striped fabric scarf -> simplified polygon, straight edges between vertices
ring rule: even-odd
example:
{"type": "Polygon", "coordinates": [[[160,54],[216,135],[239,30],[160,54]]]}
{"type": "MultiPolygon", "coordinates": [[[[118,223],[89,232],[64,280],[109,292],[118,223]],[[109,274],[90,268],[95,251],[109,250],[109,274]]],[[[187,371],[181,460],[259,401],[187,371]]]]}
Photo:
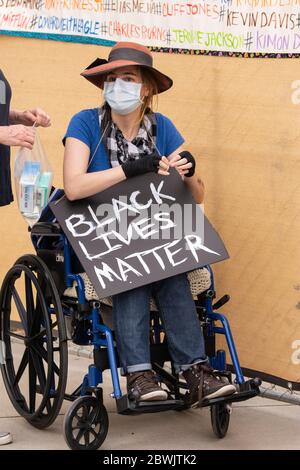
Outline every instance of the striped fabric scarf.
{"type": "Polygon", "coordinates": [[[101,123],[102,132],[107,127],[107,123],[109,123],[107,131],[105,132],[104,141],[109,155],[109,159],[112,167],[118,166],[128,160],[134,160],[140,158],[144,158],[148,155],[153,154],[156,150],[156,145],[157,127],[155,114],[151,112],[145,115],[136,137],[132,141],[128,141],[123,135],[122,131],[112,121],[107,119],[107,115],[108,111],[106,107],[100,108],[99,119],[101,123]]]}

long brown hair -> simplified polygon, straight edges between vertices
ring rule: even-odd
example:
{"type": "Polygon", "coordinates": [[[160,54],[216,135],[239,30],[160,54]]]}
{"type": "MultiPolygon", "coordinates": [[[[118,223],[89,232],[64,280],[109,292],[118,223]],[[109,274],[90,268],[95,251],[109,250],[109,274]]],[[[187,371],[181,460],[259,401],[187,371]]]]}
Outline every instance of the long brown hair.
{"type": "Polygon", "coordinates": [[[154,77],[150,70],[144,67],[140,67],[140,70],[143,84],[147,87],[148,91],[148,96],[145,97],[141,108],[140,121],[141,122],[143,121],[144,115],[149,113],[150,112],[154,112],[154,99],[156,99],[156,101],[155,105],[157,106],[158,87],[154,77]]]}

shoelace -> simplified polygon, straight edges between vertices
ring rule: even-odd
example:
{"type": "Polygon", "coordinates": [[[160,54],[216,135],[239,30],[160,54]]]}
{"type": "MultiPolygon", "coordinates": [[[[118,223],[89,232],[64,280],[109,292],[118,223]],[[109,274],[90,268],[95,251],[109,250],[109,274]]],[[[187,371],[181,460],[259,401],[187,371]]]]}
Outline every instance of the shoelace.
{"type": "Polygon", "coordinates": [[[155,379],[152,373],[150,372],[144,372],[144,373],[140,375],[135,379],[134,384],[135,386],[135,384],[141,389],[145,386],[149,385],[151,382],[152,386],[156,385],[155,379]]]}
{"type": "Polygon", "coordinates": [[[200,365],[200,378],[198,390],[198,402],[196,406],[197,407],[201,407],[204,399],[203,395],[204,375],[205,373],[216,378],[219,378],[218,373],[213,370],[210,366],[203,364],[204,365],[200,365]]]}

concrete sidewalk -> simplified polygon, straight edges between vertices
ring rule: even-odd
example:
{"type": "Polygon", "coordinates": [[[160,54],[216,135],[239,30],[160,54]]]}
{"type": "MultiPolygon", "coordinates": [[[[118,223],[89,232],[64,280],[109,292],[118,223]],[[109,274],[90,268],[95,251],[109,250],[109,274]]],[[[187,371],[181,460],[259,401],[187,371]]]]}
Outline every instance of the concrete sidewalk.
{"type": "MultiPolygon", "coordinates": [[[[130,449],[166,449],[170,450],[183,449],[212,449],[216,450],[227,449],[300,449],[300,407],[258,397],[251,400],[234,405],[228,435],[223,439],[216,439],[211,428],[209,408],[179,412],[171,411],[161,413],[132,416],[117,415],[114,400],[110,397],[111,389],[111,382],[108,370],[104,374],[104,401],[109,415],[110,425],[108,436],[102,447],[103,450],[130,449]]],[[[62,432],[63,415],[71,403],[64,403],[60,414],[53,425],[48,429],[41,431],[30,426],[24,419],[17,415],[8,398],[1,377],[0,380],[0,431],[9,431],[13,434],[14,442],[9,445],[0,447],[0,450],[51,449],[67,449],[62,432]]],[[[72,391],[79,385],[91,362],[89,358],[76,356],[74,353],[69,355],[69,371],[68,392],[72,391]]]]}

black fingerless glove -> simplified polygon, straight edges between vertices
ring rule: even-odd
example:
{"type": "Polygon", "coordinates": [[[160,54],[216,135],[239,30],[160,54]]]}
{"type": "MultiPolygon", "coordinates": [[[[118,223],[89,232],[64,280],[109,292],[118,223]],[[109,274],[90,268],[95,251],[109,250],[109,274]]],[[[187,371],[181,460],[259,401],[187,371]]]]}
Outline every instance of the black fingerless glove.
{"type": "Polygon", "coordinates": [[[129,178],[140,175],[150,172],[154,172],[157,173],[159,169],[159,161],[161,157],[156,153],[151,154],[143,156],[144,157],[133,160],[128,160],[121,165],[126,177],[129,178]]]}
{"type": "Polygon", "coordinates": [[[189,177],[193,176],[195,172],[196,162],[194,158],[190,152],[186,151],[183,151],[178,154],[183,158],[186,158],[187,162],[188,163],[192,163],[192,167],[188,169],[188,173],[187,173],[183,176],[188,177],[189,177]]]}

